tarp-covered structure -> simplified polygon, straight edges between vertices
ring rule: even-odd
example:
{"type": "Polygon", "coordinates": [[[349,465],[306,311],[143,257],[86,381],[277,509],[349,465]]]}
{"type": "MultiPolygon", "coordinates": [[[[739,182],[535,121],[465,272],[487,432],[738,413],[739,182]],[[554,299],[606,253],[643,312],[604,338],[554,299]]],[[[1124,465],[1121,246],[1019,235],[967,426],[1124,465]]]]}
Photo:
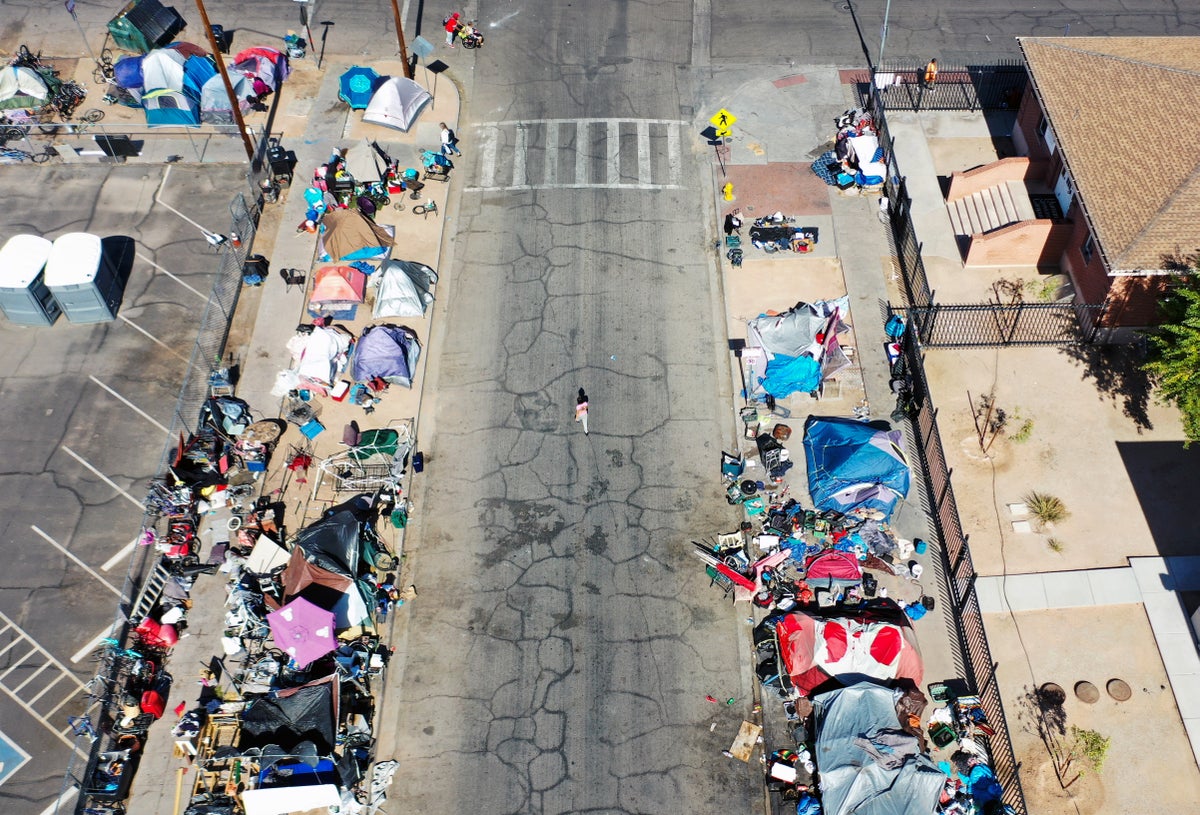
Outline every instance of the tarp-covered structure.
{"type": "Polygon", "coordinates": [[[322,228],[318,238],[318,256],[322,261],[337,260],[362,260],[388,257],[394,244],[394,226],[381,227],[357,209],[334,209],[327,212],[321,220],[322,228]]]}
{"type": "Polygon", "coordinates": [[[825,815],[933,815],[947,778],[929,757],[921,752],[917,738],[900,729],[896,704],[901,692],[863,682],[813,697],[815,740],[814,759],[820,774],[821,802],[825,815]]]}
{"type": "Polygon", "coordinates": [[[794,392],[816,392],[822,383],[849,365],[850,361],[841,348],[838,335],[849,330],[843,321],[848,309],[848,298],[844,297],[834,301],[800,302],[786,312],[761,315],[747,323],[747,346],[753,351],[743,356],[747,366],[747,390],[751,397],[767,394],[781,400],[794,392]]]}
{"type": "Polygon", "coordinates": [[[390,259],[383,262],[378,270],[379,282],[373,313],[375,319],[391,317],[422,317],[428,307],[434,300],[432,289],[438,278],[436,272],[429,266],[413,261],[390,259]]]}
{"type": "Polygon", "coordinates": [[[803,444],[805,449],[809,492],[817,509],[848,513],[864,510],[876,510],[889,517],[900,499],[907,496],[910,485],[910,471],[902,449],[902,434],[897,430],[884,430],[863,422],[848,418],[810,416],[805,423],[803,444]]]}
{"type": "Polygon", "coordinates": [[[370,627],[372,623],[372,610],[356,579],[320,566],[308,560],[305,551],[295,548],[281,577],[284,601],[289,602],[300,597],[334,614],[335,630],[344,631],[349,629],[370,627]]]}
{"type": "Polygon", "coordinates": [[[335,674],[299,687],[285,689],[251,700],[241,716],[241,748],[263,747],[269,744],[280,746],[285,753],[293,753],[296,746],[302,742],[312,742],[320,755],[329,755],[335,746],[338,727],[338,709],[340,694],[338,678],[335,674]]]}
{"type": "Polygon", "coordinates": [[[919,686],[923,678],[923,663],[916,642],[916,637],[903,612],[893,605],[884,611],[880,610],[818,616],[801,611],[788,612],[776,623],[776,633],[779,643],[780,670],[787,675],[795,688],[805,695],[829,682],[846,685],[868,678],[881,681],[907,680],[919,686]]]}
{"type": "Polygon", "coordinates": [[[352,364],[352,375],[357,382],[366,382],[377,377],[404,387],[411,387],[420,353],[420,345],[415,332],[410,328],[389,324],[373,325],[365,330],[357,343],[352,364]]]}
{"type": "Polygon", "coordinates": [[[430,93],[413,80],[403,77],[394,77],[379,85],[374,92],[363,116],[364,121],[374,123],[404,131],[409,129],[423,107],[433,99],[430,93]]]}
{"type": "Polygon", "coordinates": [[[345,365],[352,342],[352,336],[338,326],[327,327],[313,326],[308,333],[296,333],[289,341],[287,346],[292,356],[298,378],[310,382],[323,388],[330,387],[338,373],[345,365]]]}
{"type": "Polygon", "coordinates": [[[19,66],[7,66],[0,69],[0,109],[36,108],[46,103],[49,97],[49,89],[43,76],[30,68],[19,66]]]}

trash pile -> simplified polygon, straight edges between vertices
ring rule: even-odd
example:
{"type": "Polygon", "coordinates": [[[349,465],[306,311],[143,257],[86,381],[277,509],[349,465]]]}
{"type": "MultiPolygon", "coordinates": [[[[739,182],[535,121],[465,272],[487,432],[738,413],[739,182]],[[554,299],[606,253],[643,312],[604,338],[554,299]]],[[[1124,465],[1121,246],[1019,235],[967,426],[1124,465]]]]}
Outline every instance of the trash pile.
{"type": "Polygon", "coordinates": [[[859,110],[848,110],[835,119],[835,149],[822,154],[811,165],[813,172],[827,184],[844,191],[854,188],[866,192],[880,192],[888,175],[886,159],[873,118],[869,113],[859,110]]]}
{"type": "MultiPolygon", "coordinates": [[[[937,606],[922,582],[927,543],[900,538],[889,522],[911,488],[901,432],[882,422],[810,415],[804,423],[803,440],[808,506],[792,493],[788,478],[795,461],[787,447],[792,428],[752,409],[756,421],[746,423],[753,450],[722,454],[721,471],[729,504],[743,508],[745,519],[737,531],[693,543],[712,583],[735,601],[749,602],[756,610],[753,637],[756,676],[762,688],[769,723],[774,719],[786,733],[787,746],[764,755],[768,785],[775,797],[807,815],[850,815],[868,798],[876,811],[952,815],[1003,812],[1002,790],[991,769],[986,744],[992,732],[985,712],[963,681],[934,682],[922,693],[925,670],[913,625],[937,606]],[[930,743],[947,757],[938,763],[930,756],[930,743]],[[942,706],[925,716],[931,698],[942,706]]],[[[740,739],[725,755],[749,761],[750,749],[738,750],[740,739]]]]}
{"type": "Polygon", "coordinates": [[[150,487],[139,545],[153,549],[154,566],[129,612],[127,635],[104,642],[91,705],[84,716],[71,720],[77,734],[90,736],[94,749],[81,787],[85,806],[126,800],[152,725],[165,715],[173,682],[167,667],[194,613],[193,590],[201,574],[221,574],[225,579],[224,632],[201,677],[199,697],[173,707],[177,720],[171,732],[176,757],[192,762],[188,814],[306,809],[320,802],[347,812],[362,811],[361,800],[384,794],[371,773],[375,758],[374,712],[391,652],[378,633],[391,608],[415,597],[415,589],[396,585],[397,559],[381,536],[382,526],[404,527],[409,508],[400,485],[411,462],[411,433],[407,425],[361,431],[337,455],[335,493],[349,492],[359,483],[363,491],[325,510],[319,519],[290,534],[282,500],[290,477],[300,481],[315,464],[311,452],[295,447],[273,468],[277,446],[289,425],[311,421],[292,408],[285,419],[256,420],[248,403],[235,396],[228,370],[215,371],[196,431],[178,442],[165,471],[150,487]],[[282,471],[283,487],[263,494],[268,469],[282,471]]]}

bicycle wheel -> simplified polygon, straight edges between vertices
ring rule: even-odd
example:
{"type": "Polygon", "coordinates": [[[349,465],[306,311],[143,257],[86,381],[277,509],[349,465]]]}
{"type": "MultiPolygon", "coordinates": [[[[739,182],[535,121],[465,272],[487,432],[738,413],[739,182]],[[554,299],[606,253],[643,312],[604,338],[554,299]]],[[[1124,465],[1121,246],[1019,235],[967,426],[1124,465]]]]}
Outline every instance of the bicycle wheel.
{"type": "Polygon", "coordinates": [[[42,123],[40,122],[37,126],[41,133],[51,135],[58,133],[61,128],[61,125],[49,121],[42,123]]]}
{"type": "Polygon", "coordinates": [[[47,163],[52,157],[57,157],[58,153],[48,146],[41,152],[32,154],[30,157],[33,163],[38,164],[47,163]]]}

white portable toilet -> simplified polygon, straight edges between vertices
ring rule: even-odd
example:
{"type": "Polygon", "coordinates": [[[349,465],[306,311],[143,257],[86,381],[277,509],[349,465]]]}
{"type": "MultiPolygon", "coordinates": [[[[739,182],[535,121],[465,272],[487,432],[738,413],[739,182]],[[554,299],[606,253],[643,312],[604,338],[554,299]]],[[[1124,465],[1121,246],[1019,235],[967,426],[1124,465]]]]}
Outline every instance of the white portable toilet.
{"type": "Polygon", "coordinates": [[[123,285],[112,263],[105,258],[101,238],[93,234],[77,232],[64,234],[55,240],[46,264],[45,282],[64,314],[71,323],[94,323],[110,321],[115,318],[123,296],[123,285]]]}
{"type": "Polygon", "coordinates": [[[43,237],[29,234],[22,234],[11,237],[0,250],[0,310],[10,322],[22,325],[53,325],[60,313],[60,308],[44,282],[44,269],[51,252],[52,242],[43,237]]]}

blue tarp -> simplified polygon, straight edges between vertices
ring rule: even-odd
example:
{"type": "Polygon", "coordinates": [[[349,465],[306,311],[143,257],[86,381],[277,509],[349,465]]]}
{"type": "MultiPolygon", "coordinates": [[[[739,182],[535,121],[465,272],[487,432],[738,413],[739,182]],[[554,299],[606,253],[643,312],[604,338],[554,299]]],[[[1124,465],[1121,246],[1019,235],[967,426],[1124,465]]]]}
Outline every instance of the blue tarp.
{"type": "Polygon", "coordinates": [[[817,509],[830,509],[845,513],[858,509],[875,509],[889,517],[898,500],[907,495],[910,484],[910,472],[902,450],[902,434],[897,430],[882,430],[854,419],[810,416],[806,422],[803,442],[806,456],[809,492],[817,509]]]}
{"type": "Polygon", "coordinates": [[[761,378],[760,383],[765,391],[776,399],[782,399],[795,392],[809,393],[819,388],[821,381],[821,366],[812,356],[791,357],[777,353],[768,363],[765,376],[761,378]]]}

